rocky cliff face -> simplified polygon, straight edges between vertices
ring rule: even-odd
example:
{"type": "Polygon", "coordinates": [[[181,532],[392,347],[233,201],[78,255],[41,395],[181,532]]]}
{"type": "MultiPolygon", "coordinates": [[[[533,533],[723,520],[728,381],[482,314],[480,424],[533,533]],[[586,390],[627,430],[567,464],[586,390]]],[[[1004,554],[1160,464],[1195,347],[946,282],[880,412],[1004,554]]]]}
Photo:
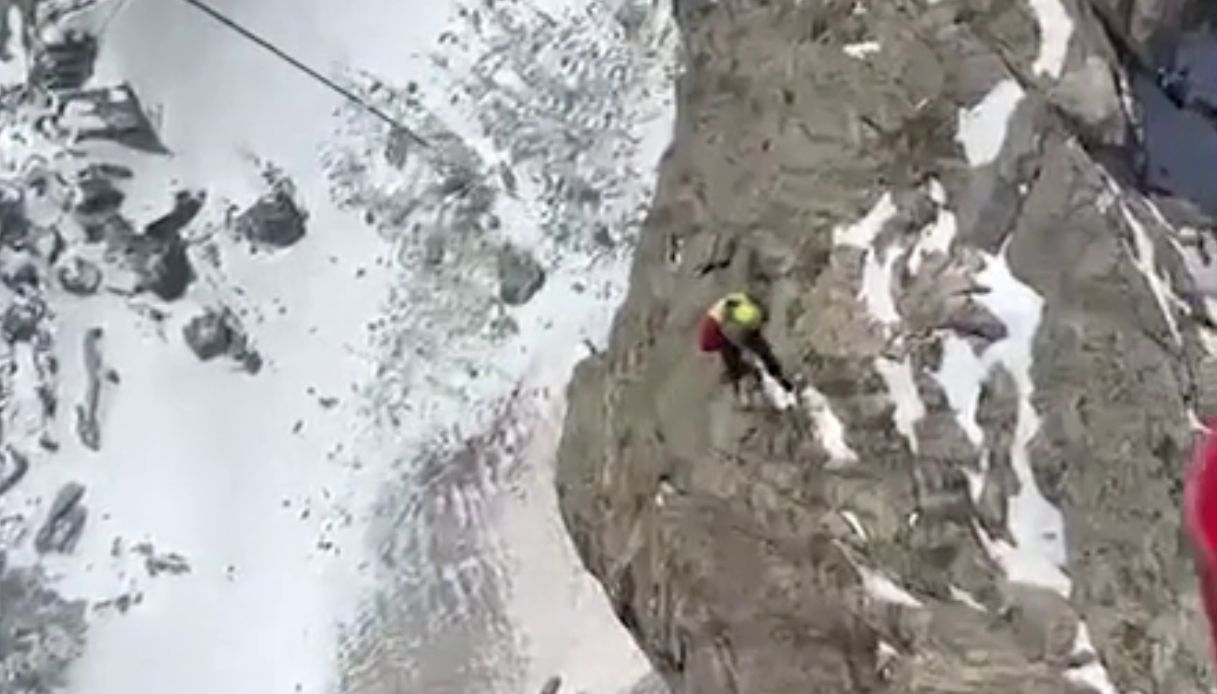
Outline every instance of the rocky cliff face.
{"type": "Polygon", "coordinates": [[[1130,51],[1150,56],[1150,43],[1196,18],[1203,3],[1081,1],[701,2],[678,2],[687,62],[675,135],[607,352],[581,364],[573,381],[557,476],[566,524],[587,566],[603,583],[619,614],[674,692],[1195,692],[1209,689],[1208,646],[1179,517],[1181,481],[1197,414],[1203,414],[1209,315],[1194,276],[1208,265],[1185,246],[1203,215],[1163,194],[1148,197],[1138,189],[1141,110],[1128,95],[1130,51]],[[703,309],[723,292],[743,288],[765,301],[771,315],[766,336],[803,385],[798,403],[743,404],[719,381],[716,359],[697,354],[692,333],[703,309]]]}

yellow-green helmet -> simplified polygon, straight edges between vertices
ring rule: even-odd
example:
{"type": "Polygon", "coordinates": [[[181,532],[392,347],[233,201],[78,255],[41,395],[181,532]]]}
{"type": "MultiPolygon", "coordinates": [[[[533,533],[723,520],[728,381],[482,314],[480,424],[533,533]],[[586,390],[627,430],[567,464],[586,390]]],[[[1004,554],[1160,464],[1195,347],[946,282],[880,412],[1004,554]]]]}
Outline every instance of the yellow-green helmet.
{"type": "Polygon", "coordinates": [[[745,295],[741,294],[732,294],[730,298],[730,320],[741,327],[751,330],[760,328],[763,318],[762,312],[758,305],[745,295]]]}

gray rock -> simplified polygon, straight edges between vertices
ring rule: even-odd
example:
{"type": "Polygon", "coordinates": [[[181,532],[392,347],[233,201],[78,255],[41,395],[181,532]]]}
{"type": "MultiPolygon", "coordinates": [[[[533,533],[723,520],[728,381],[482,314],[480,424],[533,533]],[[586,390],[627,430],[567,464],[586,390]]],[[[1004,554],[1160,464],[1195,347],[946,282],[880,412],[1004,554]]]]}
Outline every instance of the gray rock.
{"type": "Polygon", "coordinates": [[[205,361],[210,360],[226,353],[231,349],[237,337],[229,322],[227,312],[208,309],[204,314],[192,319],[183,329],[183,338],[198,358],[205,361]]]}
{"type": "Polygon", "coordinates": [[[664,681],[658,674],[651,672],[621,694],[671,694],[671,693],[664,681]]]}
{"type": "Polygon", "coordinates": [[[67,91],[81,89],[92,76],[98,51],[98,44],[94,36],[77,31],[68,31],[61,39],[47,42],[36,42],[33,57],[33,65],[29,76],[30,82],[50,91],[67,91]]]}
{"type": "Polygon", "coordinates": [[[1087,129],[1087,134],[1095,140],[1114,145],[1123,145],[1127,132],[1121,97],[1115,79],[1115,71],[1107,61],[1096,55],[1091,55],[1078,67],[1067,72],[1061,80],[1048,91],[1048,96],[1066,112],[1076,119],[1079,125],[1087,129]]]}
{"type": "Polygon", "coordinates": [[[1174,290],[1187,289],[1171,237],[1133,189],[1113,190],[1090,126],[1113,133],[1131,126],[1120,108],[1086,103],[1073,90],[1111,97],[1106,84],[1087,84],[1087,74],[1124,70],[1091,15],[1065,3],[1077,25],[1067,65],[1076,72],[1049,103],[1053,77],[1031,79],[994,160],[976,168],[964,160],[957,141],[960,105],[974,105],[1014,68],[1027,75],[1040,48],[1037,23],[1028,6],[943,0],[931,5],[826,3],[677,3],[688,61],[672,148],[662,164],[653,210],[636,248],[629,292],[615,319],[607,349],[578,365],[570,389],[555,478],[562,517],[583,564],[600,582],[615,613],[674,693],[826,692],[1073,694],[1083,689],[1068,679],[1077,624],[1083,619],[1117,690],[1179,694],[1206,690],[1210,647],[1179,522],[1181,477],[1191,440],[1188,427],[1200,337],[1171,300],[1164,314],[1141,270],[1134,232],[1143,225],[1156,254],[1155,273],[1174,290]],[[856,461],[834,460],[812,413],[797,409],[782,414],[739,407],[690,338],[704,309],[731,287],[757,294],[773,316],[766,333],[787,370],[814,386],[839,420],[856,461]],[[944,363],[945,335],[971,335],[982,352],[1009,331],[971,299],[977,267],[1002,252],[1014,276],[1044,301],[1032,349],[1032,399],[1039,423],[1029,448],[1031,478],[1014,469],[1023,393],[1017,373],[992,369],[976,404],[981,440],[971,440],[934,375],[944,363]],[[857,223],[885,192],[913,203],[881,231],[879,248],[907,249],[926,214],[916,198],[931,177],[941,181],[960,226],[950,251],[891,281],[900,322],[878,326],[860,298],[867,251],[834,246],[834,230],[857,223]],[[1015,540],[1014,497],[1030,483],[1062,512],[1070,598],[1011,582],[986,540],[1015,540]],[[915,425],[915,449],[896,428],[895,410],[875,360],[909,356],[926,414],[915,425]],[[917,598],[920,607],[899,606],[868,588],[859,567],[877,570],[917,598]],[[716,256],[707,249],[748,246],[761,228],[773,252],[716,256]],[[882,49],[861,59],[843,50],[861,39],[878,41],[882,49]],[[865,540],[840,518],[847,510],[865,530],[865,540]],[[816,70],[789,72],[792,61],[816,70]],[[713,258],[713,271],[694,270],[713,258]]]}
{"type": "Polygon", "coordinates": [[[11,245],[25,237],[31,227],[25,211],[24,195],[19,188],[9,185],[0,185],[0,243],[11,245]]]}
{"type": "Polygon", "coordinates": [[[1004,323],[978,302],[972,299],[962,303],[947,315],[941,327],[949,329],[963,335],[976,337],[986,342],[994,342],[1007,337],[1008,331],[1004,323]]]}
{"type": "Polygon", "coordinates": [[[0,455],[0,497],[11,490],[22,480],[29,470],[30,465],[27,457],[10,449],[6,454],[0,455]]]}
{"type": "Polygon", "coordinates": [[[141,543],[132,548],[135,553],[141,555],[145,558],[145,568],[149,576],[154,578],[161,574],[182,575],[190,572],[190,565],[186,558],[179,554],[171,552],[167,553],[158,553],[150,543],[141,543]]]}
{"type": "Polygon", "coordinates": [[[104,334],[101,328],[94,327],[87,330],[83,340],[83,357],[85,369],[86,389],[83,402],[76,406],[76,428],[78,436],[85,447],[94,451],[100,450],[101,442],[100,408],[103,388],[106,375],[103,357],[101,350],[101,342],[104,334]]]}
{"type": "Polygon", "coordinates": [[[178,238],[163,242],[153,242],[146,247],[139,269],[140,279],[138,288],[142,291],[148,291],[164,301],[174,301],[183,297],[196,276],[184,242],[178,238]]]}
{"type": "Polygon", "coordinates": [[[282,179],[276,183],[271,191],[259,199],[249,208],[240,214],[236,221],[236,228],[241,235],[256,243],[276,248],[284,248],[295,244],[305,236],[308,216],[294,199],[294,188],[288,180],[282,179]]]}
{"type": "Polygon", "coordinates": [[[113,182],[110,177],[106,176],[95,170],[85,171],[77,184],[79,197],[74,210],[76,214],[87,219],[113,214],[119,211],[125,199],[125,195],[113,182]]]}
{"type": "Polygon", "coordinates": [[[446,253],[445,242],[443,235],[437,231],[428,236],[424,242],[423,263],[429,267],[437,267],[441,266],[446,253]]]}
{"type": "Polygon", "coordinates": [[[543,286],[546,280],[546,273],[542,265],[529,253],[522,249],[509,245],[500,249],[497,256],[497,271],[499,283],[499,295],[501,300],[508,305],[522,305],[528,302],[543,286]]]}
{"type": "Polygon", "coordinates": [[[560,677],[555,676],[550,678],[545,684],[540,691],[540,694],[558,694],[562,684],[562,681],[560,677]]]}
{"type": "Polygon", "coordinates": [[[76,128],[76,138],[81,141],[98,140],[110,141],[135,150],[155,154],[170,154],[147,115],[134,88],[128,82],[114,86],[88,88],[66,92],[59,101],[59,113],[66,127],[76,128]],[[68,111],[73,106],[81,106],[78,110],[68,111]]]}
{"type": "Polygon", "coordinates": [[[260,372],[263,365],[263,358],[251,345],[249,339],[236,316],[230,310],[226,309],[208,309],[202,314],[192,319],[183,329],[183,338],[194,353],[200,360],[209,361],[222,355],[227,356],[238,362],[246,372],[255,375],[260,372]]]}
{"type": "Polygon", "coordinates": [[[47,517],[35,536],[35,548],[41,555],[53,552],[69,554],[75,547],[83,531],[88,514],[81,501],[85,493],[85,487],[77,483],[68,483],[59,490],[48,512],[47,517]]]}
{"type": "Polygon", "coordinates": [[[173,205],[170,211],[146,225],[144,231],[146,237],[163,242],[168,242],[180,239],[185,228],[196,218],[206,201],[206,193],[202,191],[183,191],[175,193],[173,205]]]}
{"type": "Polygon", "coordinates": [[[65,291],[78,296],[87,296],[96,293],[100,287],[103,277],[101,269],[95,264],[81,257],[72,257],[61,264],[56,273],[58,280],[65,291]]]}
{"type": "Polygon", "coordinates": [[[29,301],[25,301],[12,304],[5,310],[3,317],[0,321],[0,332],[7,343],[28,342],[33,338],[37,331],[38,326],[45,314],[45,309],[39,302],[29,301]]]}

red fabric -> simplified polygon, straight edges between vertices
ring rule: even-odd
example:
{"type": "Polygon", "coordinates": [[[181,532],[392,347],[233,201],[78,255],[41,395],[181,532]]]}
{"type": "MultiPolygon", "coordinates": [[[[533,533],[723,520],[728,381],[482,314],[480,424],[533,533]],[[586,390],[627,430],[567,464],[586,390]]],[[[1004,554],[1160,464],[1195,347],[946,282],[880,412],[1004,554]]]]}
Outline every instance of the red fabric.
{"type": "Polygon", "coordinates": [[[698,333],[698,340],[701,351],[706,352],[716,352],[720,350],[726,342],[726,338],[721,329],[717,320],[712,315],[705,315],[699,324],[698,333]]]}
{"type": "Polygon", "coordinates": [[[1186,477],[1184,494],[1185,522],[1195,550],[1197,575],[1204,609],[1209,623],[1211,637],[1210,648],[1217,648],[1217,427],[1217,419],[1206,423],[1211,430],[1195,445],[1191,467],[1186,477]]]}

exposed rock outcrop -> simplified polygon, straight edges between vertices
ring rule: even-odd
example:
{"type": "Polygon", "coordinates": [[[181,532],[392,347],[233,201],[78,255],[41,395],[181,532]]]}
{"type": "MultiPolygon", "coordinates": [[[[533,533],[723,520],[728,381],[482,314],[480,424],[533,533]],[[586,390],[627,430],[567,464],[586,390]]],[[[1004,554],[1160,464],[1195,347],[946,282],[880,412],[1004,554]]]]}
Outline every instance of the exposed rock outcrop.
{"type": "MultiPolygon", "coordinates": [[[[938,1],[927,3],[678,3],[688,58],[675,134],[608,351],[581,364],[572,385],[556,480],[565,521],[580,555],[673,692],[772,694],[819,692],[1079,692],[1113,686],[1116,691],[1192,692],[1206,689],[1209,650],[1179,519],[1181,480],[1196,411],[1205,329],[1182,298],[1196,289],[1177,248],[1178,232],[1137,189],[1125,151],[1138,120],[1123,104],[1124,68],[1091,3],[938,1]],[[781,360],[809,384],[797,409],[742,408],[718,381],[713,359],[697,355],[692,336],[698,316],[718,295],[744,288],[769,305],[768,336],[781,360]]],[[[1114,4],[1125,34],[1149,37],[1147,29],[1114,4]]]]}
{"type": "Polygon", "coordinates": [[[68,483],[60,489],[52,503],[45,520],[35,537],[35,549],[42,554],[53,552],[70,553],[79,539],[87,519],[87,512],[81,501],[85,493],[85,487],[77,483],[68,483]]]}

